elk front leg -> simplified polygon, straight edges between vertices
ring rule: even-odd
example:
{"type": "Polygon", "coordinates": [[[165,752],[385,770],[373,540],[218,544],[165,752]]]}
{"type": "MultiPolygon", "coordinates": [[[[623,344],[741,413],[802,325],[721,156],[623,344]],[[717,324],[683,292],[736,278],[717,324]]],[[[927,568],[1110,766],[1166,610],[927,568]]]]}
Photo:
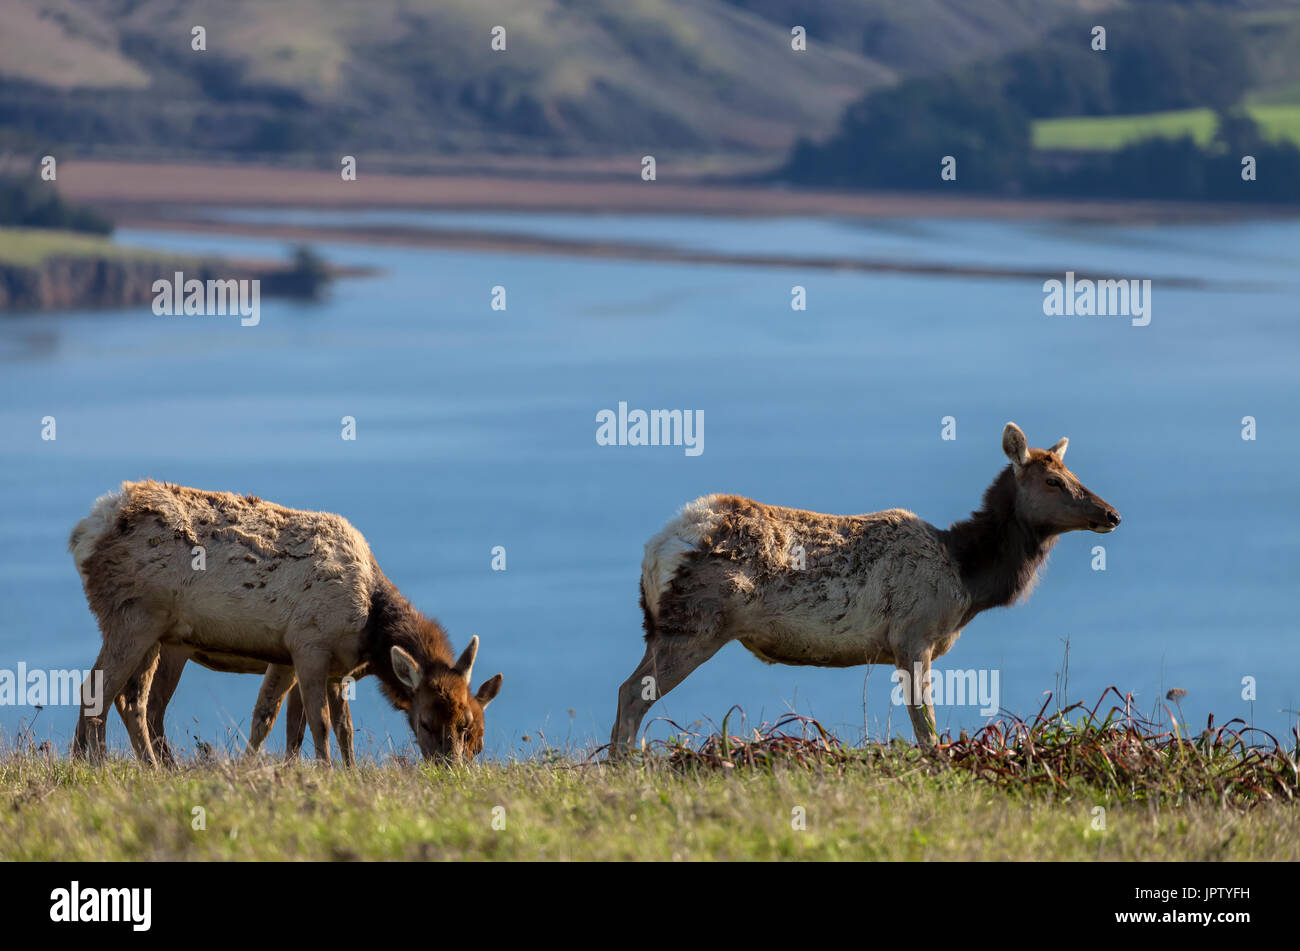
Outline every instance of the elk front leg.
{"type": "Polygon", "coordinates": [[[353,747],[353,726],[350,710],[350,705],[345,695],[345,685],[340,681],[330,681],[328,695],[330,717],[334,727],[336,737],[339,743],[341,757],[345,766],[352,766],[354,762],[353,747]]]}
{"type": "MultiPolygon", "coordinates": [[[[938,742],[939,734],[933,700],[933,690],[927,689],[923,694],[923,699],[926,719],[930,726],[932,735],[936,743],[938,742]]],[[[923,664],[923,676],[926,683],[930,683],[931,673],[931,661],[928,657],[923,664]]]]}
{"type": "Polygon", "coordinates": [[[903,693],[918,745],[924,750],[931,750],[936,744],[937,737],[932,700],[929,688],[931,665],[931,650],[927,648],[920,651],[905,653],[897,659],[897,666],[903,676],[903,693]]]}
{"type": "MultiPolygon", "coordinates": [[[[328,695],[331,720],[344,764],[350,766],[354,764],[353,741],[353,724],[350,712],[350,705],[345,695],[345,686],[340,682],[331,680],[328,695]]],[[[286,760],[292,762],[298,758],[305,734],[306,719],[300,690],[290,691],[286,713],[286,760]]]]}
{"type": "Polygon", "coordinates": [[[328,700],[330,655],[328,651],[308,648],[295,652],[293,658],[307,722],[312,734],[317,760],[329,764],[331,760],[329,743],[330,705],[328,700]]]}

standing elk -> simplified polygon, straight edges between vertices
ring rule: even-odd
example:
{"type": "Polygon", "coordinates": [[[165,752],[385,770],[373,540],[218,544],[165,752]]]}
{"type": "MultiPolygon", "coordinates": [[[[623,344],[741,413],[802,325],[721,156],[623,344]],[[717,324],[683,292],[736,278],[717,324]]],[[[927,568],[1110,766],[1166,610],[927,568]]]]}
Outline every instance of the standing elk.
{"type": "MultiPolygon", "coordinates": [[[[220,669],[246,669],[249,661],[260,662],[267,671],[255,709],[250,747],[264,739],[271,721],[255,711],[277,710],[297,678],[318,759],[329,762],[329,681],[368,672],[376,674],[392,706],[405,711],[423,756],[458,761],[476,756],[483,748],[483,710],[499,692],[503,676],[496,674],[471,694],[469,686],[479,641],[475,636],[457,661],[441,625],[417,611],[384,575],[361,534],[339,515],[290,509],[255,498],[148,481],[123,483],[120,490],[101,497],[71,533],[69,544],[91,609],[99,623],[104,643],[90,675],[102,677],[103,702],[112,704],[138,671],[145,677],[143,702],[122,710],[134,748],[147,762],[157,763],[147,715],[149,680],[165,648],[178,647],[220,669]],[[205,567],[197,570],[191,565],[196,547],[204,550],[205,567]]],[[[84,693],[74,743],[75,752],[100,758],[104,745],[103,716],[90,713],[91,698],[84,693]]]]}
{"type": "Polygon", "coordinates": [[[988,608],[1011,605],[1031,590],[1039,570],[1059,534],[1077,529],[1108,533],[1121,523],[1117,510],[1085,487],[1062,462],[1069,441],[1064,437],[1049,450],[1030,449],[1021,429],[1009,422],[1002,433],[1002,448],[1010,463],[986,490],[980,510],[942,531],[902,508],[855,516],[838,516],[767,505],[732,495],[709,495],[688,504],[646,545],[640,585],[647,651],[620,691],[610,750],[615,757],[633,746],[643,718],[650,706],[733,639],[766,663],[841,667],[891,663],[904,672],[904,696],[917,741],[927,749],[935,743],[936,723],[927,690],[932,660],[946,653],[972,618],[988,608]]]}

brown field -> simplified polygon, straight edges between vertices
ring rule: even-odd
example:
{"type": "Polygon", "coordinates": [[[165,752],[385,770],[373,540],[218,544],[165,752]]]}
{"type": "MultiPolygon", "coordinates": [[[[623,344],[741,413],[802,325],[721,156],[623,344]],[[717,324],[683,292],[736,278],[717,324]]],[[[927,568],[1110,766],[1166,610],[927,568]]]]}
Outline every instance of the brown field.
{"type": "Polygon", "coordinates": [[[541,164],[546,177],[525,175],[519,168],[481,163],[499,174],[465,171],[474,164],[462,158],[448,174],[398,174],[368,171],[362,161],[357,181],[343,182],[336,171],[218,164],[147,163],[69,160],[59,166],[59,186],[68,198],[103,208],[125,227],[157,218],[160,207],[202,204],[326,208],[383,208],[697,214],[724,215],[883,217],[960,217],[1118,221],[1214,220],[1268,214],[1266,209],[1176,202],[1072,201],[902,193],[881,193],[793,190],[776,186],[715,183],[699,175],[675,182],[670,162],[660,163],[658,182],[641,182],[638,160],[629,157],[625,181],[614,178],[609,165],[541,164]]]}

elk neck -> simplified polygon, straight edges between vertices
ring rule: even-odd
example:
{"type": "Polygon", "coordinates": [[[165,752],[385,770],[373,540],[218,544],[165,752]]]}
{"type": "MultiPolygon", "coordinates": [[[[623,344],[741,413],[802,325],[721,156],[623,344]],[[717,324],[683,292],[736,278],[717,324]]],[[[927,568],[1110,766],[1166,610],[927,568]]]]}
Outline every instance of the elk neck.
{"type": "Polygon", "coordinates": [[[970,596],[970,606],[962,622],[963,626],[977,614],[990,608],[1011,605],[1031,590],[1041,567],[1058,537],[1028,524],[1016,511],[1016,482],[1011,466],[1007,466],[993,481],[985,492],[980,509],[939,534],[959,568],[962,582],[970,596]]]}
{"type": "Polygon", "coordinates": [[[369,662],[369,670],[379,678],[384,693],[397,709],[409,708],[411,690],[398,677],[392,665],[391,648],[397,646],[412,656],[425,674],[440,666],[451,668],[454,664],[450,643],[441,625],[435,620],[428,618],[411,605],[389,580],[382,577],[371,597],[371,605],[363,639],[363,657],[369,662]]]}

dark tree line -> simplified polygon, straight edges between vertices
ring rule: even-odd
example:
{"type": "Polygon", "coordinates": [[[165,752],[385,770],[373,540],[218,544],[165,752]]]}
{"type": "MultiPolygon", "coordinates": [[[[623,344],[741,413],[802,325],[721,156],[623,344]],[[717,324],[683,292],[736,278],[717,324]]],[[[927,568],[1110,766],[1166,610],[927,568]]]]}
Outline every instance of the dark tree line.
{"type": "Polygon", "coordinates": [[[954,186],[940,179],[941,156],[955,156],[960,188],[990,193],[1163,198],[1193,200],[1300,201],[1300,147],[1264,139],[1255,123],[1237,106],[1252,83],[1246,36],[1234,20],[1212,9],[1150,4],[1107,16],[1107,51],[1092,51],[1090,27],[1081,22],[1051,34],[1041,46],[939,77],[918,78],[868,95],[845,110],[837,133],[821,145],[804,140],[796,145],[779,177],[811,185],[931,190],[954,186]],[[1033,119],[1077,115],[1123,115],[1196,107],[1213,107],[1219,119],[1214,141],[1202,147],[1191,138],[1143,140],[1110,153],[1048,157],[1032,151],[1031,131],[1033,119]],[[1256,159],[1257,181],[1244,181],[1241,172],[1245,154],[1256,159]]]}
{"type": "Polygon", "coordinates": [[[113,230],[112,221],[90,209],[67,202],[56,190],[52,184],[30,180],[0,179],[0,226],[58,229],[107,234],[113,230]]]}

